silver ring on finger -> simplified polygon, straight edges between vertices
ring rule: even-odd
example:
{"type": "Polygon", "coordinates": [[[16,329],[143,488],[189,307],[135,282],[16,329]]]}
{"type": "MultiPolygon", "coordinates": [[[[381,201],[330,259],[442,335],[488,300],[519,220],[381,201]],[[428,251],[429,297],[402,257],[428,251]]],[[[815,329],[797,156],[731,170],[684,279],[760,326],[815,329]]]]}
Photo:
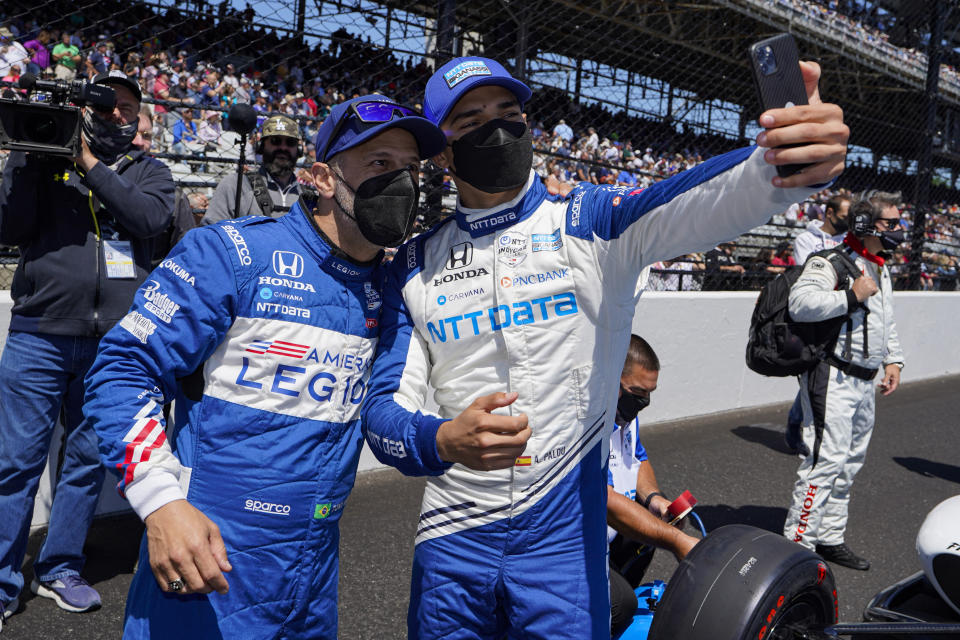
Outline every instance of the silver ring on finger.
{"type": "Polygon", "coordinates": [[[168,583],[168,587],[172,592],[176,593],[181,591],[184,589],[185,585],[181,577],[174,580],[169,582],[168,583]]]}

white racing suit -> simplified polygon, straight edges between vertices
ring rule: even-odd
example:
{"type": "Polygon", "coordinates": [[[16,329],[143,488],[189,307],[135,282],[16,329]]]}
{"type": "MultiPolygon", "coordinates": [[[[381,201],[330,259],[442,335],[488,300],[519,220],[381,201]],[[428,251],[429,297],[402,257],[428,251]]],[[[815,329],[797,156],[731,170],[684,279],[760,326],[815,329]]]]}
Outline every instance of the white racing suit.
{"type": "Polygon", "coordinates": [[[794,321],[815,322],[853,312],[842,328],[832,355],[801,377],[801,396],[803,408],[803,439],[810,451],[800,465],[784,530],[785,537],[812,549],[818,544],[829,546],[843,543],[848,514],[849,493],[854,477],[863,464],[874,424],[875,374],[883,375],[882,366],[904,361],[893,318],[891,278],[886,267],[848,249],[860,272],[877,280],[879,291],[860,305],[849,288],[853,283],[852,274],[845,288],[838,288],[838,275],[829,259],[811,255],[789,295],[789,312],[794,321]]]}
{"type": "Polygon", "coordinates": [[[429,474],[416,540],[409,624],[410,638],[595,638],[609,636],[609,602],[606,569],[606,465],[619,379],[629,338],[642,266],[713,246],[757,226],[812,189],[775,189],[770,182],[776,171],[763,160],[763,150],[747,148],[724,154],[647,189],[580,185],[565,199],[549,196],[534,172],[517,198],[492,210],[463,210],[399,249],[385,283],[381,337],[364,414],[367,439],[378,458],[408,474],[429,474]],[[440,424],[457,416],[479,395],[518,391],[516,403],[497,413],[526,414],[533,434],[514,468],[485,472],[440,461],[435,438],[440,424]],[[440,416],[424,411],[427,386],[434,388],[440,416]]]}

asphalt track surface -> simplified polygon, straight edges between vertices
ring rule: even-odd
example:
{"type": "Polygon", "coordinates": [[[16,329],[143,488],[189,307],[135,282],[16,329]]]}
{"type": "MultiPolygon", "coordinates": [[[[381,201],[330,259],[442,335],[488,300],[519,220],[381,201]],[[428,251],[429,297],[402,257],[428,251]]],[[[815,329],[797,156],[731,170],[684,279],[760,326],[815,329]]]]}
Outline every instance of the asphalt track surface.
{"type": "MultiPolygon", "coordinates": [[[[858,572],[835,566],[842,621],[858,621],[869,598],[880,589],[920,569],[914,547],[916,533],[928,511],[939,502],[960,492],[960,438],[956,432],[960,410],[960,375],[906,385],[889,398],[878,397],[878,417],[867,460],[853,487],[847,542],[874,563],[869,572],[858,572]]],[[[744,523],[779,532],[784,520],[798,460],[787,453],[781,436],[788,405],[765,408],[649,427],[641,434],[662,488],[671,496],[689,488],[699,501],[697,509],[709,530],[728,523],[744,523]]],[[[345,640],[404,638],[412,550],[423,480],[403,477],[392,469],[361,474],[346,507],[341,527],[340,637],[345,640]]],[[[124,604],[142,529],[134,516],[97,520],[88,536],[86,577],[98,588],[105,604],[100,610],[82,615],[61,611],[52,601],[25,594],[21,612],[6,622],[2,640],[91,639],[120,637],[124,604]]],[[[660,551],[646,577],[668,579],[677,562],[660,551]]],[[[40,539],[32,539],[30,555],[36,552],[40,539]]],[[[27,582],[33,577],[27,561],[27,582]]]]}

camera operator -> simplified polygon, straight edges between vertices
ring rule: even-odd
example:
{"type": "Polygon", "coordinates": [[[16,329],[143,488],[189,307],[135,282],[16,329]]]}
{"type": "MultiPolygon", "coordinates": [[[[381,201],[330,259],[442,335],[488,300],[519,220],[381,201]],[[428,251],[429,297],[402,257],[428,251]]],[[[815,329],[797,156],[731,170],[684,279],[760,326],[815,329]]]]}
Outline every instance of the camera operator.
{"type": "MultiPolygon", "coordinates": [[[[24,580],[22,569],[35,496],[58,415],[63,417],[64,436],[60,470],[52,504],[47,537],[34,560],[33,593],[54,599],[61,608],[77,612],[99,607],[99,594],[79,575],[84,563],[83,545],[98,500],[104,472],[99,460],[97,434],[82,417],[83,379],[94,358],[100,337],[124,315],[150,268],[153,238],[169,225],[173,205],[174,183],[167,167],[130,146],[136,134],[141,95],[139,86],[122,74],[99,76],[94,82],[114,88],[117,101],[112,111],[98,112],[88,105],[81,110],[82,151],[73,159],[13,151],[4,171],[0,201],[0,243],[19,246],[21,257],[12,284],[13,309],[9,332],[0,365],[0,536],[0,620],[16,611],[24,580]]],[[[156,314],[172,315],[177,311],[158,303],[156,314]]]]}

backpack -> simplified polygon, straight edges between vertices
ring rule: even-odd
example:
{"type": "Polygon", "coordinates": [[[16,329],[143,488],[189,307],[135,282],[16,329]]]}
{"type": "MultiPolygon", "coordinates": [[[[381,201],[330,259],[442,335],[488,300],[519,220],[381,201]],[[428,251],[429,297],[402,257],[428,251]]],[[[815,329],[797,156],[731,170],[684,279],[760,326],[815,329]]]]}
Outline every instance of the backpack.
{"type": "MultiPolygon", "coordinates": [[[[244,175],[253,191],[254,198],[264,216],[271,216],[273,209],[273,205],[266,179],[261,173],[258,172],[254,173],[248,173],[244,175]]],[[[238,216],[239,212],[234,212],[234,217],[238,216]]]]}
{"type": "MultiPolygon", "coordinates": [[[[746,363],[750,369],[762,375],[782,377],[799,375],[814,368],[822,359],[834,349],[842,327],[850,319],[848,314],[817,322],[796,322],[790,316],[788,309],[789,291],[802,273],[803,265],[797,265],[789,268],[764,286],[759,295],[751,320],[746,351],[746,363]]],[[[828,259],[838,274],[838,289],[846,289],[851,278],[857,278],[862,274],[841,246],[812,254],[828,259]]]]}

